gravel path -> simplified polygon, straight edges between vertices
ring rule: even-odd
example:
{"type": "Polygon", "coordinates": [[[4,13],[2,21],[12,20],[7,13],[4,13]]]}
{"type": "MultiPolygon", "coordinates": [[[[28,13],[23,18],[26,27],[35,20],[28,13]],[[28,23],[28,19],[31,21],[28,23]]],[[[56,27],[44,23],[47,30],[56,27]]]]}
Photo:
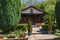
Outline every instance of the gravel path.
{"type": "Polygon", "coordinates": [[[50,34],[35,34],[37,35],[32,35],[28,37],[29,39],[30,40],[39,40],[48,39],[52,39],[57,38],[57,36],[50,34]]]}
{"type": "Polygon", "coordinates": [[[31,28],[33,29],[32,33],[34,33],[30,36],[26,36],[30,39],[27,40],[38,40],[49,39],[53,39],[58,37],[58,36],[51,34],[41,34],[40,32],[36,32],[38,31],[42,28],[40,27],[33,27],[35,28],[31,28]],[[34,34],[35,33],[37,34],[34,34]]]}

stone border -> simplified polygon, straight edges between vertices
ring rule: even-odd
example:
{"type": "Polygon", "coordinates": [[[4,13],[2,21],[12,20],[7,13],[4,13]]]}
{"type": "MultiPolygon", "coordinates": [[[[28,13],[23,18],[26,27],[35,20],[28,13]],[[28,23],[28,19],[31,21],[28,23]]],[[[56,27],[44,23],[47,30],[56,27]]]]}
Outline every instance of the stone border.
{"type": "Polygon", "coordinates": [[[6,39],[2,39],[5,40],[28,40],[28,38],[8,38],[6,39]]]}

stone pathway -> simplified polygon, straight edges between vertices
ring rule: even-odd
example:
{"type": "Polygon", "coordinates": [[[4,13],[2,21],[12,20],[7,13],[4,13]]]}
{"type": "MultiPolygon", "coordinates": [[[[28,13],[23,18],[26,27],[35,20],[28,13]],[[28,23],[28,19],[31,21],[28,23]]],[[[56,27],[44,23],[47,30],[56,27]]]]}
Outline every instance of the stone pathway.
{"type": "Polygon", "coordinates": [[[40,27],[33,27],[35,28],[31,28],[33,29],[32,34],[31,36],[27,36],[28,38],[28,40],[40,40],[51,39],[57,38],[58,36],[51,34],[41,34],[41,32],[36,32],[38,31],[42,28],[40,27]]]}
{"type": "Polygon", "coordinates": [[[28,37],[29,39],[30,40],[43,40],[52,39],[57,38],[57,36],[50,34],[35,34],[37,35],[32,35],[28,37]]]}
{"type": "Polygon", "coordinates": [[[42,28],[38,27],[34,27],[36,28],[32,28],[32,32],[33,34],[36,33],[36,34],[40,32],[36,32],[38,31],[42,28]]]}

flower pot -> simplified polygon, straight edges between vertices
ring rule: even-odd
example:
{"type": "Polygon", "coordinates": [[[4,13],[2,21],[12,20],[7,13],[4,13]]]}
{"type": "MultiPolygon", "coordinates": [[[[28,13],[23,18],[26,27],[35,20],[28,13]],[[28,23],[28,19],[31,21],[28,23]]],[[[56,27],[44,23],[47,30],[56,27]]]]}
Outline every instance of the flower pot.
{"type": "Polygon", "coordinates": [[[23,34],[18,37],[20,38],[25,38],[25,34],[23,34]]]}
{"type": "Polygon", "coordinates": [[[1,36],[0,35],[0,39],[3,39],[5,37],[1,36]]]}

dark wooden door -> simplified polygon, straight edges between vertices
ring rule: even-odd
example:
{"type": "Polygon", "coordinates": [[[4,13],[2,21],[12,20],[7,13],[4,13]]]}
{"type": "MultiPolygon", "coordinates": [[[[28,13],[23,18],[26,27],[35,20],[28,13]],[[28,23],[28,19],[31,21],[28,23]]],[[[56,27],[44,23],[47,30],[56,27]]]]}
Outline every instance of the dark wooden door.
{"type": "Polygon", "coordinates": [[[36,23],[34,19],[32,19],[32,25],[35,25],[36,23]]]}

